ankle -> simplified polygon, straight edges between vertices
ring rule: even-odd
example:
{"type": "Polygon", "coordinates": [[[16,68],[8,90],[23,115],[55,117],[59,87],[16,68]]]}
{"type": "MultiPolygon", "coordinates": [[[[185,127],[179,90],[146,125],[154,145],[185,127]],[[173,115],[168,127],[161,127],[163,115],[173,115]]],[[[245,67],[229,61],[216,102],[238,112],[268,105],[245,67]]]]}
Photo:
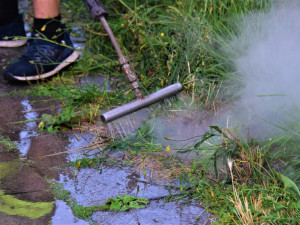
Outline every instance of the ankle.
{"type": "Polygon", "coordinates": [[[57,42],[59,42],[63,39],[64,27],[62,23],[61,22],[61,17],[59,14],[59,16],[52,18],[44,19],[34,18],[34,22],[33,31],[38,34],[47,38],[48,39],[53,40],[57,42]]]}

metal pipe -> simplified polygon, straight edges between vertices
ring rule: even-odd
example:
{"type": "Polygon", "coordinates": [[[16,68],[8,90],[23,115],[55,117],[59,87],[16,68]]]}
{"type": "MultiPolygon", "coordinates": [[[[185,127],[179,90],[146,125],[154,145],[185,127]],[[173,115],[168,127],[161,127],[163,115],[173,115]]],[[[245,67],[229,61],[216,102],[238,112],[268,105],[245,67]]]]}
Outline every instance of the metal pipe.
{"type": "Polygon", "coordinates": [[[134,112],[138,110],[160,101],[164,99],[172,96],[180,92],[180,91],[184,89],[180,83],[176,83],[174,84],[169,86],[151,94],[146,96],[142,99],[138,99],[114,109],[104,113],[100,117],[103,122],[107,123],[114,120],[134,112]]]}
{"type": "Polygon", "coordinates": [[[124,58],[124,55],[121,50],[111,29],[104,16],[102,16],[101,15],[100,20],[103,25],[103,26],[107,33],[117,53],[119,57],[120,58],[124,58]]]}
{"type": "Polygon", "coordinates": [[[124,55],[121,50],[120,46],[119,46],[115,37],[109,25],[106,20],[105,16],[100,16],[100,21],[102,22],[103,26],[107,33],[118,55],[119,59],[124,75],[125,73],[125,78],[126,80],[129,84],[134,93],[136,99],[141,99],[143,98],[143,94],[141,90],[139,89],[139,85],[137,81],[137,77],[133,70],[132,70],[127,58],[124,55]]]}

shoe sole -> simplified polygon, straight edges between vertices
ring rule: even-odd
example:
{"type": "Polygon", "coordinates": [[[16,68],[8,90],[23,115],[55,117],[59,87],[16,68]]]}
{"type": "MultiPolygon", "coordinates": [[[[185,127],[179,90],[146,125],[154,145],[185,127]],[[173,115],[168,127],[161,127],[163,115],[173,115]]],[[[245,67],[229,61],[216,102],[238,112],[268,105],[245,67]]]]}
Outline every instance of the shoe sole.
{"type": "Polygon", "coordinates": [[[80,55],[78,51],[74,51],[71,55],[62,62],[55,68],[53,70],[46,73],[41,74],[33,76],[25,77],[27,76],[18,77],[20,76],[14,76],[10,74],[7,74],[7,76],[11,76],[7,79],[9,80],[13,80],[24,81],[31,81],[43,79],[47,78],[54,75],[61,70],[75,61],[79,56],[80,55]]]}
{"type": "Polygon", "coordinates": [[[14,40],[0,41],[0,47],[19,47],[25,45],[27,43],[27,39],[21,39],[17,40],[14,40]]]}

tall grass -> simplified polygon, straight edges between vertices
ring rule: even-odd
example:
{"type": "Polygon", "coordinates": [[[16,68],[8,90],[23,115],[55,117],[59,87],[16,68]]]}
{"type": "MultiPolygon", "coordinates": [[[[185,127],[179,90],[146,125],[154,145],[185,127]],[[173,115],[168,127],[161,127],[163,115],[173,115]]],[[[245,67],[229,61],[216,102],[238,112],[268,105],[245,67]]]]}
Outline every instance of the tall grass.
{"type": "MultiPolygon", "coordinates": [[[[221,55],[219,49],[225,44],[224,40],[235,31],[233,21],[237,15],[241,16],[256,10],[263,10],[268,7],[269,1],[258,0],[254,1],[233,1],[229,0],[223,1],[216,0],[206,1],[195,0],[183,1],[175,1],[164,0],[159,2],[151,1],[131,1],[107,2],[106,6],[111,14],[108,18],[116,37],[125,53],[129,56],[145,90],[151,91],[158,87],[165,86],[178,81],[183,82],[187,91],[195,91],[197,95],[211,83],[219,82],[231,75],[229,68],[233,66],[230,61],[225,55],[221,55]]],[[[91,22],[88,27],[83,28],[87,31],[87,43],[83,61],[86,72],[93,70],[124,80],[115,61],[116,55],[100,23],[91,22]]]]}

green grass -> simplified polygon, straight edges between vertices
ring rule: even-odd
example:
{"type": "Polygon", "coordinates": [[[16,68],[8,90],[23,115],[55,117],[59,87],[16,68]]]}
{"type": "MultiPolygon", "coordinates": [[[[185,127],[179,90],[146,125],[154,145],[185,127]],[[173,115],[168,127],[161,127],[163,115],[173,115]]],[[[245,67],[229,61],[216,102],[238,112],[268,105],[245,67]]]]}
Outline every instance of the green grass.
{"type": "Polygon", "coordinates": [[[8,151],[12,152],[16,152],[18,151],[17,148],[16,144],[10,140],[6,138],[1,135],[0,136],[0,144],[1,144],[6,147],[8,151]]]}
{"type": "MultiPolygon", "coordinates": [[[[220,224],[226,224],[235,222],[239,224],[260,224],[264,223],[273,224],[299,224],[300,220],[300,194],[299,189],[294,182],[271,167],[273,148],[282,140],[275,140],[271,143],[266,144],[258,143],[251,141],[240,141],[240,137],[234,136],[230,130],[221,130],[217,127],[212,127],[212,132],[205,136],[208,141],[210,137],[219,135],[222,140],[220,144],[213,146],[216,148],[213,155],[207,160],[200,163],[195,163],[194,168],[187,174],[182,174],[180,178],[184,188],[183,192],[187,193],[193,199],[197,199],[204,203],[208,208],[207,210],[217,214],[220,224]]],[[[201,140],[199,143],[205,141],[201,140]]]]}
{"type": "Polygon", "coordinates": [[[107,161],[107,160],[101,157],[97,158],[84,158],[78,159],[73,162],[73,166],[79,169],[80,168],[93,168],[98,167],[99,169],[99,165],[102,163],[107,161]]]}

